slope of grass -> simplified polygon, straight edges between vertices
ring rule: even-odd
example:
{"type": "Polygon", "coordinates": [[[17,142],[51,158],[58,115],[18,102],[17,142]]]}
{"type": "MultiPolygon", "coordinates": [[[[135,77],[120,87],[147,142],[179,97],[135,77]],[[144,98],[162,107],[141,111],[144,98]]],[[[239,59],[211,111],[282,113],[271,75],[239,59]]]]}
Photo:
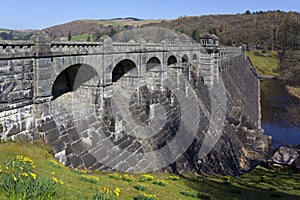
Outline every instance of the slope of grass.
{"type": "MultiPolygon", "coordinates": [[[[189,174],[178,176],[165,173],[141,174],[126,174],[119,172],[102,172],[74,170],[69,169],[53,160],[50,149],[44,144],[40,142],[35,144],[4,143],[0,143],[0,161],[1,165],[10,157],[18,155],[22,155],[31,158],[36,166],[34,172],[39,176],[43,175],[50,178],[55,177],[65,183],[59,187],[59,199],[65,200],[70,199],[91,199],[96,192],[106,187],[113,191],[117,188],[121,190],[118,199],[125,200],[133,199],[140,194],[156,195],[158,199],[164,200],[197,199],[226,199],[230,200],[235,199],[300,199],[300,174],[293,172],[290,168],[273,166],[269,169],[259,167],[251,172],[239,177],[204,176],[197,176],[189,174]]],[[[0,199],[9,199],[3,195],[0,191],[0,199]]]]}
{"type": "Polygon", "coordinates": [[[267,53],[263,53],[262,50],[255,50],[251,51],[247,51],[246,54],[249,57],[253,64],[261,74],[265,75],[274,76],[279,76],[280,74],[279,60],[277,51],[268,51],[267,53]]]}
{"type": "Polygon", "coordinates": [[[86,34],[76,35],[72,36],[72,39],[70,40],[75,41],[87,41],[88,36],[90,35],[91,40],[92,38],[92,34],[84,33],[86,34]]]}

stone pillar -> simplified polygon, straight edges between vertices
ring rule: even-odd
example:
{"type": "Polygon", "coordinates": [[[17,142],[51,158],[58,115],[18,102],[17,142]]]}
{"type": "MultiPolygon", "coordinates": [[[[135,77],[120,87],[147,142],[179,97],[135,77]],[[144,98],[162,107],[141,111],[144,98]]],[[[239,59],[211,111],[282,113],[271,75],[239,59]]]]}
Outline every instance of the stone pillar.
{"type": "Polygon", "coordinates": [[[52,93],[53,80],[52,75],[53,77],[53,69],[51,63],[52,63],[51,54],[51,39],[48,35],[41,31],[39,34],[33,36],[32,38],[35,44],[35,54],[36,58],[34,61],[34,102],[36,111],[35,115],[37,119],[43,116],[51,115],[50,107],[51,109],[50,102],[52,96],[51,91],[52,93]]]}
{"type": "Polygon", "coordinates": [[[209,86],[211,86],[213,83],[213,77],[214,59],[211,54],[209,54],[205,52],[206,53],[201,53],[200,56],[199,60],[200,68],[201,75],[202,75],[204,79],[204,83],[209,86]]]}
{"type": "Polygon", "coordinates": [[[212,71],[213,75],[213,80],[217,83],[219,83],[219,61],[220,63],[218,51],[217,51],[213,53],[213,60],[214,58],[213,63],[213,73],[212,71]]]}

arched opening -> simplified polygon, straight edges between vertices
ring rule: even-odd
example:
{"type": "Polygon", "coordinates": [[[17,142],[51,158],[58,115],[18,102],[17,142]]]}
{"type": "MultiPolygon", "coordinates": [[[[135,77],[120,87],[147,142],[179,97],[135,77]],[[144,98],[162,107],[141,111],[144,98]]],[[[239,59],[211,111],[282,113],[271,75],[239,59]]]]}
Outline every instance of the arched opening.
{"type": "Polygon", "coordinates": [[[197,58],[197,54],[193,54],[193,61],[197,61],[198,57],[197,58]]]}
{"type": "Polygon", "coordinates": [[[167,63],[168,67],[170,65],[178,63],[177,62],[177,60],[175,56],[173,55],[172,55],[168,58],[167,63]]]}
{"type": "Polygon", "coordinates": [[[115,66],[115,67],[112,72],[112,82],[115,82],[119,80],[120,78],[134,69],[136,69],[136,66],[134,62],[128,59],[126,59],[121,61],[115,66]]]}
{"type": "Polygon", "coordinates": [[[77,64],[69,67],[62,71],[57,77],[52,88],[52,95],[54,99],[68,92],[74,91],[78,89],[82,84],[90,80],[94,77],[98,75],[96,71],[91,66],[83,64],[77,64]]]}
{"type": "Polygon", "coordinates": [[[160,60],[156,57],[153,57],[149,59],[146,65],[146,72],[147,72],[152,69],[156,68],[158,71],[160,68],[161,64],[160,60]]]}
{"type": "Polygon", "coordinates": [[[189,61],[189,59],[187,55],[185,53],[182,58],[182,63],[188,63],[189,61]]]}

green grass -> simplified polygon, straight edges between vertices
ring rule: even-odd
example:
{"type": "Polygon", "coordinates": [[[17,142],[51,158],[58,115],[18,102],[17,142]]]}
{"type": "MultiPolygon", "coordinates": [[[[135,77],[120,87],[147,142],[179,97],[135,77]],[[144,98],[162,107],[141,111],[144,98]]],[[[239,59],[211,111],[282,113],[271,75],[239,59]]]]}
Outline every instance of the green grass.
{"type": "MultiPolygon", "coordinates": [[[[120,176],[112,175],[114,172],[104,172],[73,170],[69,169],[55,161],[51,154],[51,149],[41,142],[33,144],[23,143],[0,143],[0,166],[10,157],[18,155],[26,156],[32,159],[37,167],[34,170],[38,177],[42,175],[50,178],[55,177],[65,183],[58,189],[59,199],[63,200],[74,199],[78,200],[82,199],[87,200],[92,198],[97,191],[104,191],[104,186],[113,192],[116,187],[120,188],[120,195],[118,199],[123,200],[132,200],[140,194],[156,195],[159,200],[202,199],[222,199],[226,200],[239,199],[300,199],[300,172],[297,173],[286,167],[278,167],[272,166],[268,169],[261,167],[255,169],[248,173],[238,177],[207,176],[205,175],[197,176],[190,174],[180,175],[179,179],[173,180],[169,177],[175,174],[161,173],[152,173],[153,180],[146,180],[144,174],[131,174],[125,175],[125,173],[117,172],[120,176]],[[157,184],[153,184],[154,180],[161,180],[167,183],[164,187],[157,184]],[[137,185],[141,185],[146,188],[146,192],[136,189],[137,185]],[[133,176],[129,181],[125,178],[133,176]],[[189,192],[192,194],[190,197],[189,192]]],[[[0,199],[8,199],[3,195],[0,191],[0,199]]]]}
{"type": "Polygon", "coordinates": [[[276,51],[267,51],[267,53],[266,54],[261,51],[263,50],[254,50],[252,51],[247,51],[246,54],[249,57],[253,64],[261,74],[265,75],[274,76],[279,76],[280,74],[280,68],[279,63],[278,52],[276,51]]]}
{"type": "Polygon", "coordinates": [[[88,36],[90,35],[91,40],[93,35],[92,34],[84,33],[86,34],[76,35],[72,36],[72,39],[70,40],[75,41],[87,41],[88,36]]]}

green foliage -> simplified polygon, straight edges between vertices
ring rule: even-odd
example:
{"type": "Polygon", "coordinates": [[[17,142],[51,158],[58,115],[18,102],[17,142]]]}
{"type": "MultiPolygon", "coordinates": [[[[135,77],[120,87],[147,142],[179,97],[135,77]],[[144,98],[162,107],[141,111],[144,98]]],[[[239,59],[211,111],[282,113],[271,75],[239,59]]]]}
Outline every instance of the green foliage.
{"type": "Polygon", "coordinates": [[[140,183],[141,182],[152,181],[154,178],[154,176],[147,174],[145,174],[143,175],[139,178],[140,183]]]}
{"type": "Polygon", "coordinates": [[[147,187],[139,184],[138,184],[133,187],[136,189],[142,191],[146,191],[147,189],[147,187]]]}
{"type": "Polygon", "coordinates": [[[89,41],[91,41],[91,38],[89,33],[88,36],[86,40],[89,41]]]}
{"type": "Polygon", "coordinates": [[[280,74],[280,72],[279,61],[278,52],[274,51],[267,51],[266,53],[262,53],[262,51],[260,50],[256,50],[254,51],[247,51],[246,54],[250,59],[253,64],[260,73],[264,75],[277,76],[281,75],[280,74]]]}
{"type": "Polygon", "coordinates": [[[198,192],[193,191],[189,190],[183,190],[185,191],[181,191],[180,193],[185,196],[192,197],[198,197],[198,192]]]}
{"type": "Polygon", "coordinates": [[[18,156],[12,158],[7,161],[4,166],[0,171],[0,178],[1,176],[0,185],[0,189],[8,198],[13,199],[27,200],[28,199],[52,199],[56,197],[59,185],[64,183],[55,178],[51,180],[51,179],[42,176],[40,177],[31,171],[34,167],[33,162],[30,158],[18,155],[18,156]]]}
{"type": "Polygon", "coordinates": [[[92,200],[115,200],[116,198],[117,197],[112,197],[112,196],[106,193],[100,192],[97,193],[96,192],[93,196],[92,200]]]}
{"type": "Polygon", "coordinates": [[[260,182],[265,182],[267,178],[267,177],[268,176],[264,175],[260,177],[260,182]]]}
{"type": "Polygon", "coordinates": [[[104,186],[103,191],[101,190],[93,195],[93,196],[92,200],[117,200],[120,194],[120,188],[115,188],[115,191],[111,191],[109,188],[105,187],[104,186]]]}
{"type": "Polygon", "coordinates": [[[69,31],[68,36],[68,41],[71,41],[72,39],[72,33],[73,32],[69,31]]]}
{"type": "MultiPolygon", "coordinates": [[[[247,173],[241,176],[231,177],[226,177],[203,175],[199,179],[193,174],[181,174],[180,178],[176,181],[169,177],[178,176],[174,174],[157,173],[151,174],[131,174],[135,179],[131,182],[123,180],[123,173],[114,173],[79,170],[71,170],[54,160],[52,156],[44,145],[23,144],[7,142],[8,143],[0,143],[0,164],[3,162],[1,176],[6,169],[6,163],[19,170],[18,166],[23,166],[24,171],[23,161],[29,157],[32,162],[32,175],[27,173],[30,179],[37,178],[31,182],[42,186],[48,191],[55,192],[47,197],[38,197],[33,199],[57,199],[61,200],[78,199],[105,199],[117,199],[152,198],[148,194],[155,194],[157,199],[167,200],[184,199],[220,199],[224,200],[241,199],[253,200],[260,199],[273,199],[281,197],[281,199],[299,199],[300,195],[300,174],[287,167],[283,166],[279,167],[270,165],[268,168],[258,167],[247,173]],[[169,183],[164,187],[153,184],[153,180],[161,180],[166,181],[169,183]],[[11,163],[6,159],[10,156],[16,160],[16,155],[23,155],[22,159],[18,159],[18,163],[11,163]],[[86,176],[89,177],[97,177],[99,180],[97,184],[82,179],[86,176]],[[183,196],[183,191],[188,191],[193,192],[195,197],[189,196],[183,196]],[[139,190],[137,184],[147,188],[146,191],[139,190]],[[106,186],[112,189],[103,189],[99,190],[99,186],[106,186]],[[222,183],[227,180],[232,180],[230,185],[222,183]],[[48,188],[47,184],[54,185],[54,189],[48,188]],[[259,180],[265,175],[266,177],[263,182],[259,180]],[[119,195],[117,198],[116,191],[119,195]],[[116,179],[111,177],[118,177],[116,179]],[[143,192],[147,193],[145,196],[143,192]]],[[[10,172],[11,176],[6,179],[1,178],[0,182],[8,183],[16,181],[10,172]]],[[[7,197],[0,186],[0,199],[14,199],[11,197],[7,197]]],[[[18,176],[14,176],[17,181],[21,180],[18,176]]],[[[14,189],[7,189],[10,191],[17,191],[14,189]]]]}
{"type": "Polygon", "coordinates": [[[179,180],[179,176],[169,176],[168,179],[170,180],[174,180],[175,181],[179,180]]]}
{"type": "Polygon", "coordinates": [[[200,35],[201,33],[198,28],[197,28],[193,30],[192,35],[192,39],[193,39],[198,42],[200,42],[200,35]]]}
{"type": "Polygon", "coordinates": [[[86,33],[88,34],[74,35],[72,37],[72,41],[91,41],[92,39],[90,35],[91,34],[86,33]]]}
{"type": "Polygon", "coordinates": [[[147,194],[143,193],[144,194],[140,194],[135,197],[134,200],[157,200],[158,199],[156,195],[147,194]]]}
{"type": "Polygon", "coordinates": [[[129,182],[131,182],[135,181],[135,178],[131,175],[126,174],[122,175],[121,175],[116,172],[112,173],[114,174],[110,174],[110,176],[108,177],[113,178],[117,180],[121,180],[129,182]]]}
{"type": "Polygon", "coordinates": [[[87,182],[94,184],[98,184],[99,180],[99,177],[85,175],[80,178],[80,179],[87,182]]]}
{"type": "Polygon", "coordinates": [[[165,187],[166,185],[167,187],[167,182],[163,180],[156,180],[152,183],[154,184],[165,187]]]}
{"type": "Polygon", "coordinates": [[[223,183],[226,184],[231,185],[232,179],[230,176],[224,176],[223,179],[223,183]]]}

